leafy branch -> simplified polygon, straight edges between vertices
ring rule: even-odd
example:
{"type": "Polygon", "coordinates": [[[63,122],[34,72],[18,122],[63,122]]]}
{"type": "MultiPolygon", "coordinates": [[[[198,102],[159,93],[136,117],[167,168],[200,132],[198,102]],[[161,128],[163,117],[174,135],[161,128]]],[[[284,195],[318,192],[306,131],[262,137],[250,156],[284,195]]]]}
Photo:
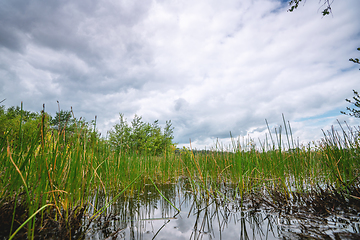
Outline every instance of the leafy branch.
{"type": "MultiPolygon", "coordinates": [[[[325,16],[330,14],[331,12],[332,14],[331,4],[334,2],[329,0],[323,0],[322,8],[324,5],[325,7],[322,12],[322,15],[325,16]]],[[[300,2],[302,2],[302,0],[292,0],[289,2],[290,8],[289,7],[288,11],[292,12],[296,9],[298,8],[300,2]]],[[[305,3],[306,0],[303,2],[305,3]]],[[[321,0],[320,1],[321,3],[321,0]]]]}

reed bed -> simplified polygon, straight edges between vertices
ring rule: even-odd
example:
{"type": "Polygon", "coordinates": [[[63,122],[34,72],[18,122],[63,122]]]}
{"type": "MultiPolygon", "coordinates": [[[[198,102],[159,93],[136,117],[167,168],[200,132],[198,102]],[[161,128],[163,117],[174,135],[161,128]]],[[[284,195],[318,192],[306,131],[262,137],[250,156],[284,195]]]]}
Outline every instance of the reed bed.
{"type": "Polygon", "coordinates": [[[233,139],[233,145],[227,149],[217,146],[212,150],[204,152],[185,149],[178,151],[170,150],[161,155],[139,154],[135,152],[124,152],[114,150],[106,139],[100,138],[97,133],[82,125],[78,125],[70,136],[66,131],[58,132],[46,125],[46,114],[43,113],[37,132],[27,139],[21,137],[21,130],[18,138],[12,138],[10,132],[5,133],[5,137],[0,146],[0,209],[3,214],[0,218],[2,224],[1,235],[8,234],[10,239],[26,235],[28,239],[33,239],[36,234],[54,226],[54,222],[58,222],[68,238],[75,234],[78,226],[74,220],[80,219],[86,215],[90,219],[95,218],[110,206],[110,202],[104,203],[103,208],[88,214],[87,209],[92,202],[88,201],[101,193],[113,199],[120,195],[131,196],[144,191],[146,185],[159,185],[176,183],[180,177],[188,179],[194,196],[200,201],[210,196],[230,198],[234,198],[266,190],[275,190],[290,198],[293,192],[307,192],[313,187],[330,186],[343,192],[355,185],[359,185],[360,163],[359,129],[346,126],[346,130],[340,123],[341,132],[332,129],[324,133],[324,139],[311,147],[295,145],[292,138],[290,125],[284,122],[285,133],[280,129],[272,136],[269,128],[269,140],[261,143],[259,149],[254,145],[243,147],[239,139],[233,139]],[[229,197],[225,191],[227,185],[235,189],[229,197]]]}

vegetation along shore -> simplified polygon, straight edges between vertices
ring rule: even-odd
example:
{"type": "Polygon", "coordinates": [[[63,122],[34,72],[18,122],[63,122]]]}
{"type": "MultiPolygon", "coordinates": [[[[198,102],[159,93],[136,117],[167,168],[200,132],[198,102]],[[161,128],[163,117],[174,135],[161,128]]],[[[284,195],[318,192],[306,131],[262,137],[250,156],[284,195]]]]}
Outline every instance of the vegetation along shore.
{"type": "Polygon", "coordinates": [[[21,103],[21,107],[0,108],[0,234],[4,239],[44,239],[49,237],[71,239],[84,239],[84,232],[79,230],[97,219],[107,216],[108,209],[120,198],[130,199],[144,193],[149,186],[171,205],[175,212],[179,210],[177,205],[161,193],[161,186],[169,186],[184,180],[195,203],[201,204],[212,199],[233,201],[243,208],[249,200],[253,209],[262,206],[270,207],[278,211],[284,211],[315,216],[323,216],[337,211],[358,214],[360,207],[360,135],[359,128],[339,123],[341,131],[331,129],[324,131],[324,138],[315,145],[302,146],[294,142],[290,124],[285,120],[273,135],[270,130],[267,139],[258,146],[248,143],[246,147],[237,139],[233,138],[231,148],[224,149],[219,145],[208,151],[197,151],[189,149],[177,149],[173,141],[173,127],[169,120],[162,129],[157,121],[145,124],[138,115],[129,124],[121,113],[118,122],[109,133],[107,138],[101,137],[96,128],[96,120],[89,122],[75,118],[72,111],[59,111],[54,118],[44,111],[37,113],[24,110],[21,103]],[[106,197],[107,201],[101,203],[95,199],[101,195],[106,197]]]}

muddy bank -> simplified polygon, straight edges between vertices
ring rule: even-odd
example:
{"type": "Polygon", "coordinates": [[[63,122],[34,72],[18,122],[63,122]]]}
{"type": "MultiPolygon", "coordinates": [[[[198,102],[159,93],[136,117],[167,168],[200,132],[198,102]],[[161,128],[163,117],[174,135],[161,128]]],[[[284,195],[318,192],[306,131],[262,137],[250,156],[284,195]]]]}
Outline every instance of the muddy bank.
{"type": "Polygon", "coordinates": [[[273,214],[278,217],[278,222],[277,226],[283,228],[283,238],[288,239],[360,239],[360,190],[359,185],[355,185],[345,187],[341,190],[337,190],[331,186],[327,186],[325,189],[320,187],[313,187],[310,191],[305,193],[293,192],[289,194],[272,189],[263,194],[258,193],[251,197],[251,205],[253,209],[264,209],[268,212],[273,214]]]}
{"type": "MultiPolygon", "coordinates": [[[[57,213],[57,209],[54,207],[41,213],[38,213],[34,219],[35,223],[34,239],[83,239],[81,229],[83,229],[83,224],[84,214],[86,210],[86,207],[76,207],[66,213],[63,209],[61,212],[61,216],[57,213]]],[[[13,233],[20,225],[26,221],[29,215],[28,212],[28,208],[25,202],[18,201],[14,212],[14,200],[7,202],[0,207],[0,239],[9,239],[11,228],[13,233]]],[[[27,231],[29,231],[26,224],[14,237],[13,239],[29,239],[27,231]]]]}

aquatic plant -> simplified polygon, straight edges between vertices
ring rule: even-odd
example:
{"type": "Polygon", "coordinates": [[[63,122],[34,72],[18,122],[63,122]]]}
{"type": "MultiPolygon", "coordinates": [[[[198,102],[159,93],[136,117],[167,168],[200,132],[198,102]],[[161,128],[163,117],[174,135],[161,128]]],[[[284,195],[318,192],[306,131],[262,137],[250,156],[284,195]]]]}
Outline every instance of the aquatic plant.
{"type": "Polygon", "coordinates": [[[252,194],[265,192],[268,196],[275,191],[282,196],[274,199],[292,199],[294,192],[304,193],[309,192],[316,186],[330,186],[353,198],[360,198],[351,189],[359,184],[360,145],[359,140],[359,128],[339,124],[340,130],[332,129],[324,132],[324,139],[312,146],[302,146],[294,143],[290,124],[284,120],[284,124],[273,131],[269,130],[269,137],[258,146],[250,138],[242,145],[240,138],[232,140],[232,146],[226,149],[219,144],[209,151],[195,151],[189,148],[178,151],[168,148],[160,154],[132,149],[114,148],[108,139],[101,138],[96,131],[95,122],[93,127],[83,121],[73,121],[70,129],[66,127],[66,121],[58,128],[54,128],[50,123],[48,114],[44,111],[31,121],[24,121],[25,117],[21,106],[17,119],[18,125],[7,125],[0,136],[0,210],[3,214],[0,218],[2,225],[0,235],[12,236],[19,229],[15,237],[33,239],[35,235],[54,226],[53,222],[59,222],[58,231],[65,233],[61,236],[69,238],[77,232],[81,219],[105,216],[113,200],[120,196],[131,197],[144,192],[147,185],[157,186],[177,183],[180,177],[187,180],[196,204],[215,198],[232,200],[237,199],[243,200],[252,194]],[[92,204],[96,207],[96,211],[87,211],[92,204]],[[99,199],[99,195],[105,195],[106,203],[99,199]]]}

